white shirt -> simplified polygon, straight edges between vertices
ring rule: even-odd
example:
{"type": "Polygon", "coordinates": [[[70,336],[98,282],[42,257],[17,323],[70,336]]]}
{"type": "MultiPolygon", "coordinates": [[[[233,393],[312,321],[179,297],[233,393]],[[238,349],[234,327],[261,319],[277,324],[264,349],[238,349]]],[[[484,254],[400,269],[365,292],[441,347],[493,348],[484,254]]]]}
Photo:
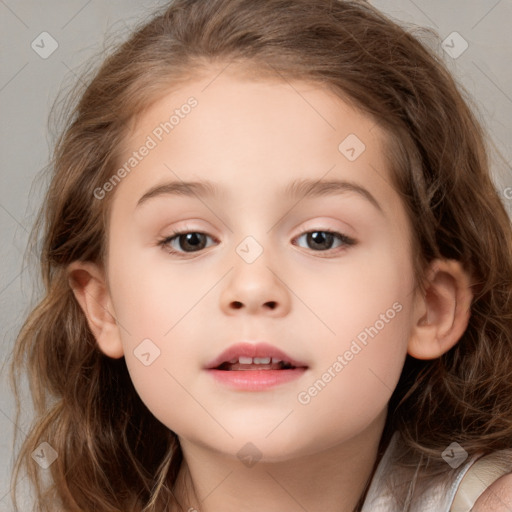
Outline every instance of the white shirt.
{"type": "MultiPolygon", "coordinates": [[[[464,485],[466,491],[476,497],[467,500],[468,506],[464,505],[465,496],[459,490],[456,507],[452,508],[456,494],[465,475],[481,455],[469,456],[458,465],[454,464],[450,468],[447,461],[447,471],[430,478],[426,486],[419,485],[413,490],[413,482],[419,467],[404,468],[397,465],[396,461],[400,453],[400,433],[395,431],[376,470],[371,483],[361,512],[456,512],[469,511],[481,492],[480,489],[476,496],[474,490],[468,487],[476,485],[467,478],[464,485]]],[[[506,460],[494,473],[494,479],[487,482],[487,486],[500,476],[512,470],[512,450],[502,450],[500,454],[506,455],[506,460]]],[[[475,480],[482,483],[482,477],[475,480]]]]}

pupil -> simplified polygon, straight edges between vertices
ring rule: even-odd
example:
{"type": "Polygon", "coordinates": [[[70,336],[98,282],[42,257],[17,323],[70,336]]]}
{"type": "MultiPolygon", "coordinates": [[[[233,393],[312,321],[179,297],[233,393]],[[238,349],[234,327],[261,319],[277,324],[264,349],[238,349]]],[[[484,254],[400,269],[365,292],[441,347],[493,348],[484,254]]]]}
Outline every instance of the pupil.
{"type": "Polygon", "coordinates": [[[313,244],[317,246],[321,246],[320,248],[328,249],[332,242],[333,238],[333,234],[326,232],[313,232],[308,235],[309,241],[313,243],[313,244]],[[326,242],[328,247],[322,247],[322,244],[325,244],[326,242]]]}
{"type": "Polygon", "coordinates": [[[198,249],[199,245],[199,249],[203,248],[201,242],[198,238],[202,234],[198,233],[188,233],[186,234],[181,236],[180,244],[182,245],[182,248],[186,249],[185,245],[189,245],[194,249],[198,249]],[[181,244],[184,238],[186,244],[181,244]]]}

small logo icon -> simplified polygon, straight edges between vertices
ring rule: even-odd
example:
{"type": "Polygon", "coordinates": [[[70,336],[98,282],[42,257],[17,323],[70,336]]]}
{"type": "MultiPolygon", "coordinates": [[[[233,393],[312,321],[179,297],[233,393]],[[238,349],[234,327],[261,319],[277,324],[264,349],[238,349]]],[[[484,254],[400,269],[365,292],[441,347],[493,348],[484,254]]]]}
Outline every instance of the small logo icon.
{"type": "Polygon", "coordinates": [[[456,59],[460,57],[467,49],[469,46],[468,42],[464,39],[460,33],[454,31],[445,38],[442,43],[442,47],[444,50],[451,58],[456,59]]]}
{"type": "Polygon", "coordinates": [[[134,349],[133,353],[145,366],[149,366],[160,356],[161,352],[158,346],[154,343],[150,339],[146,338],[134,349]]]}
{"type": "Polygon", "coordinates": [[[251,236],[247,236],[237,247],[236,250],[237,254],[249,264],[253,263],[263,252],[263,247],[257,242],[255,238],[251,236]]]}
{"type": "Polygon", "coordinates": [[[44,469],[46,469],[57,459],[58,455],[56,451],[52,447],[49,443],[43,442],[32,452],[31,456],[35,462],[36,462],[44,469]]]}
{"type": "Polygon", "coordinates": [[[461,445],[456,442],[452,442],[442,453],[442,458],[454,469],[458,467],[467,459],[468,455],[466,451],[461,445]]]}
{"type": "Polygon", "coordinates": [[[46,59],[50,57],[57,49],[59,45],[57,41],[47,32],[43,31],[31,42],[31,47],[41,58],[46,59]]]}
{"type": "Polygon", "coordinates": [[[353,162],[365,151],[366,147],[364,143],[354,134],[350,134],[339,144],[338,149],[349,161],[353,162]]]}
{"type": "Polygon", "coordinates": [[[237,456],[244,465],[250,468],[254,466],[262,457],[262,453],[252,442],[248,442],[237,452],[237,456]]]}

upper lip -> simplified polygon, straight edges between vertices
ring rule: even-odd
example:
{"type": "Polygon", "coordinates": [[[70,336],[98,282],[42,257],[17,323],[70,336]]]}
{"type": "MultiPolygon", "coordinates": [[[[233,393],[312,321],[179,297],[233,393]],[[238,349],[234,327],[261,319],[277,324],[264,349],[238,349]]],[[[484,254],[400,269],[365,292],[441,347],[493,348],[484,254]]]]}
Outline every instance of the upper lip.
{"type": "Polygon", "coordinates": [[[235,358],[241,357],[255,357],[259,358],[268,357],[275,358],[289,363],[295,367],[307,367],[306,364],[291,357],[281,350],[274,346],[264,342],[256,343],[243,342],[232,345],[208,363],[206,364],[205,369],[212,369],[216,368],[225,362],[228,362],[235,358]]]}

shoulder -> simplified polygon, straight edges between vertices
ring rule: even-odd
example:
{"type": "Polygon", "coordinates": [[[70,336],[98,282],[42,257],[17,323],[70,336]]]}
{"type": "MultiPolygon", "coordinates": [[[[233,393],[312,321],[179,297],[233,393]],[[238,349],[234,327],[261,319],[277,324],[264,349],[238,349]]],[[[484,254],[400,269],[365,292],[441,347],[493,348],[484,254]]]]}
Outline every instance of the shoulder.
{"type": "Polygon", "coordinates": [[[501,477],[485,490],[483,494],[479,497],[471,511],[472,512],[487,512],[491,510],[495,512],[510,512],[512,509],[512,472],[501,477]]]}

